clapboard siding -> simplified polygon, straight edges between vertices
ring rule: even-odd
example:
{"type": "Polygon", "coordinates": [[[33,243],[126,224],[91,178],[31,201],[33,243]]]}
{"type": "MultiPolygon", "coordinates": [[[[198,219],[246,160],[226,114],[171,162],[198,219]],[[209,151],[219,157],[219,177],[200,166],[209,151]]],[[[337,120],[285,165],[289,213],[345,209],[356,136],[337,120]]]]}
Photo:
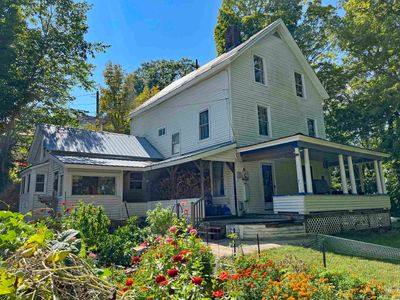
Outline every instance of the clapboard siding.
{"type": "Polygon", "coordinates": [[[285,42],[273,36],[266,36],[232,63],[230,71],[231,79],[232,120],[235,139],[239,146],[249,145],[267,140],[271,138],[277,138],[297,133],[307,133],[306,122],[307,117],[317,120],[318,137],[325,138],[325,130],[322,107],[322,98],[314,87],[297,60],[285,42]],[[271,111],[272,136],[268,138],[258,135],[257,105],[269,106],[271,111]],[[264,57],[266,68],[266,85],[259,84],[254,81],[253,64],[253,53],[264,57]],[[294,77],[294,71],[301,72],[304,76],[306,95],[306,100],[295,96],[294,77]]]}
{"type": "Polygon", "coordinates": [[[166,158],[171,157],[171,138],[173,133],[180,132],[180,153],[183,154],[232,140],[229,118],[230,113],[228,87],[228,76],[227,71],[222,71],[214,76],[188,89],[168,100],[158,105],[154,108],[141,114],[133,119],[131,125],[131,130],[134,135],[146,137],[153,146],[166,158]],[[199,113],[203,110],[209,108],[210,132],[210,138],[200,141],[199,138],[199,113]],[[158,136],[158,129],[162,127],[166,127],[166,134],[163,136],[158,136]]]}
{"type": "Polygon", "coordinates": [[[299,195],[277,196],[274,197],[274,213],[285,212],[297,212],[300,214],[306,214],[319,212],[340,211],[366,210],[371,209],[390,209],[390,198],[386,195],[314,195],[309,194],[305,195],[299,195]]]}
{"type": "Polygon", "coordinates": [[[121,197],[119,196],[100,196],[69,196],[65,201],[65,207],[71,207],[71,205],[77,205],[81,201],[87,204],[92,204],[96,206],[102,206],[106,215],[112,220],[118,220],[122,219],[122,209],[123,209],[121,197]]]}

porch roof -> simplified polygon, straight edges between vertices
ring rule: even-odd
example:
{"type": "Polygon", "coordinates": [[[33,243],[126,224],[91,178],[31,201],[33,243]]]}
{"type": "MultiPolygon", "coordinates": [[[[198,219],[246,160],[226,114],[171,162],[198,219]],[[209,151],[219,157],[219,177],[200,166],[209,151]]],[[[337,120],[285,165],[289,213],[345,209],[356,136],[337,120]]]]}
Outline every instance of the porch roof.
{"type": "Polygon", "coordinates": [[[147,166],[152,162],[148,161],[143,161],[131,160],[100,157],[75,156],[69,155],[50,154],[56,159],[64,164],[79,165],[105,166],[116,167],[138,168],[142,168],[147,166]]]}
{"type": "Polygon", "coordinates": [[[379,160],[383,158],[389,158],[389,154],[359,147],[332,142],[324,139],[307,136],[299,133],[297,134],[256,144],[238,148],[238,152],[244,161],[248,160],[267,159],[276,159],[288,157],[294,157],[293,147],[306,148],[315,150],[314,155],[316,159],[320,156],[324,155],[337,154],[351,155],[357,160],[361,161],[364,160],[379,160]]]}

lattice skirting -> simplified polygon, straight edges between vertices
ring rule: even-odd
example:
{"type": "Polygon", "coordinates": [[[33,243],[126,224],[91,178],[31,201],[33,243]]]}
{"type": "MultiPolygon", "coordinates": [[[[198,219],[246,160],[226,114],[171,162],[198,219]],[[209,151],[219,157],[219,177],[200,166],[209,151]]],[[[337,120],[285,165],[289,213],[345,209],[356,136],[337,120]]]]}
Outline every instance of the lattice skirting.
{"type": "Polygon", "coordinates": [[[349,231],[362,230],[378,228],[387,228],[391,226],[390,213],[383,211],[376,211],[372,212],[361,212],[333,214],[316,215],[307,216],[305,220],[305,229],[307,233],[331,234],[349,231]]]}

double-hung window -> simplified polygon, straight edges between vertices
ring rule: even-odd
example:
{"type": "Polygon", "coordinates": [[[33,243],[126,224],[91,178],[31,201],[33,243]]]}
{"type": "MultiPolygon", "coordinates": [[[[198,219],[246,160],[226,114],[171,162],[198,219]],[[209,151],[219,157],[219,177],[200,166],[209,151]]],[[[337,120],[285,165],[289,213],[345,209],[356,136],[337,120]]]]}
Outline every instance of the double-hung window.
{"type": "Polygon", "coordinates": [[[269,109],[268,107],[258,106],[258,118],[259,130],[259,134],[265,136],[270,136],[270,130],[269,109]]]}
{"type": "Polygon", "coordinates": [[[180,151],[180,136],[179,132],[172,134],[172,154],[178,154],[180,151]]]}
{"type": "Polygon", "coordinates": [[[206,139],[208,138],[210,133],[209,128],[209,113],[208,109],[201,112],[200,111],[199,118],[199,139],[201,140],[206,139]]]}
{"type": "Polygon", "coordinates": [[[36,174],[36,181],[35,188],[35,192],[44,192],[45,182],[45,175],[43,174],[36,174]]]}
{"type": "Polygon", "coordinates": [[[303,98],[305,97],[304,88],[303,78],[302,74],[298,73],[299,72],[294,72],[295,83],[296,95],[299,97],[303,98]]]}
{"type": "Polygon", "coordinates": [[[158,130],[158,136],[164,136],[166,133],[166,128],[164,127],[160,128],[158,130]]]}
{"type": "Polygon", "coordinates": [[[308,118],[307,121],[307,125],[308,135],[312,137],[316,137],[317,136],[316,133],[316,124],[314,119],[308,118]]]}
{"type": "Polygon", "coordinates": [[[263,58],[259,56],[255,55],[253,57],[254,67],[254,71],[255,81],[262,84],[265,84],[265,78],[264,63],[263,58]]]}
{"type": "Polygon", "coordinates": [[[130,177],[129,186],[131,190],[141,190],[142,188],[143,175],[142,173],[132,172],[134,173],[130,173],[130,177]]]}

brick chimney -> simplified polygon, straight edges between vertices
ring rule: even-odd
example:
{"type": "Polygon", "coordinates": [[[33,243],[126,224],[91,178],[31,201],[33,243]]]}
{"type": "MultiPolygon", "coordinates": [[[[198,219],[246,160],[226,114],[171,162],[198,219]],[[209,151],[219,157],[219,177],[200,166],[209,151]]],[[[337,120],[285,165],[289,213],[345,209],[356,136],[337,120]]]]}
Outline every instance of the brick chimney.
{"type": "Polygon", "coordinates": [[[225,48],[226,52],[227,52],[239,45],[241,43],[240,32],[239,26],[235,24],[229,26],[225,33],[225,48]]]}

